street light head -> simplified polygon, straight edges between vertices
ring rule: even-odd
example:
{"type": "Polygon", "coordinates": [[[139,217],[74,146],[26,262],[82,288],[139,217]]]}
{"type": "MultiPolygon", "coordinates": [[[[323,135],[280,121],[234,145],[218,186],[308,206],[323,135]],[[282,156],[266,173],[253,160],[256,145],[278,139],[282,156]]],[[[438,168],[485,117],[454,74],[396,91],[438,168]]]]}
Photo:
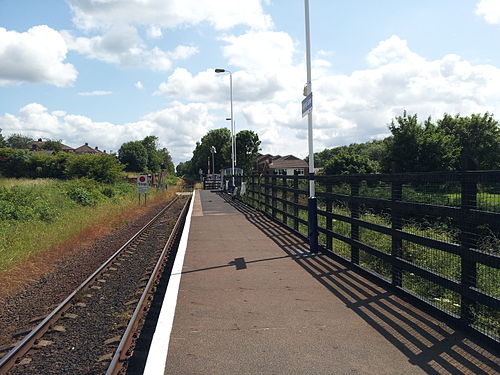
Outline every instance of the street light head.
{"type": "Polygon", "coordinates": [[[230,118],[226,118],[226,120],[230,121],[232,119],[230,118]]]}
{"type": "Polygon", "coordinates": [[[227,70],[218,68],[214,70],[216,71],[214,72],[219,73],[223,73],[227,70]]]}

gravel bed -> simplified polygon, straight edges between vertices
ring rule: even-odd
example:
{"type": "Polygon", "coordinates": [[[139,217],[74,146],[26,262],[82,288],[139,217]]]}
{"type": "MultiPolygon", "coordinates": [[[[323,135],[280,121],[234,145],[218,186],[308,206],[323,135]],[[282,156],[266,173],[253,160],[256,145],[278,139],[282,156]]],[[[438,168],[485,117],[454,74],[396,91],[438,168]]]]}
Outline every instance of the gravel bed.
{"type": "MultiPolygon", "coordinates": [[[[33,318],[48,314],[57,305],[65,298],[135,233],[156,215],[167,203],[153,207],[135,220],[129,222],[105,236],[99,238],[90,245],[77,251],[54,264],[53,270],[34,281],[19,293],[0,300],[0,347],[12,343],[12,334],[27,327],[34,328],[35,324],[30,322],[33,318]]],[[[6,353],[1,352],[0,357],[6,353]]]]}
{"type": "Polygon", "coordinates": [[[46,333],[41,340],[51,343],[30,351],[24,358],[25,364],[14,367],[8,374],[96,374],[105,373],[111,356],[114,352],[136,305],[126,303],[138,299],[146,282],[141,279],[147,274],[146,269],[152,269],[186,200],[181,198],[166,212],[164,216],[145,233],[111,265],[115,269],[106,271],[93,286],[80,295],[80,305],[73,306],[66,313],[71,318],[64,318],[57,324],[62,331],[54,331],[46,333]],[[108,355],[103,361],[98,358],[108,355]]]}

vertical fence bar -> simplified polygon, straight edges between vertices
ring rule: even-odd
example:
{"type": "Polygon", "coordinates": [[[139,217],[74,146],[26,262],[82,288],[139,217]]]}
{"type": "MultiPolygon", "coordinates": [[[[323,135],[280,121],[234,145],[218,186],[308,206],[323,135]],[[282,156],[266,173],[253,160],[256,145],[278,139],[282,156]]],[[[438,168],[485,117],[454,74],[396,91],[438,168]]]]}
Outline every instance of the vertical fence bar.
{"type": "MultiPolygon", "coordinates": [[[[359,203],[351,201],[350,204],[351,218],[359,219],[360,215],[359,210],[359,203]]],[[[351,193],[351,197],[355,197],[359,196],[360,183],[359,179],[350,183],[351,193]]],[[[351,261],[355,264],[359,264],[359,249],[356,245],[351,245],[351,261]]],[[[351,223],[351,239],[356,240],[360,239],[359,232],[359,225],[351,223]]]]}
{"type": "Polygon", "coordinates": [[[271,178],[271,204],[273,207],[271,211],[271,216],[272,214],[273,219],[276,219],[276,203],[277,205],[276,198],[276,193],[277,189],[276,182],[276,175],[273,175],[271,178]]]}
{"type": "Polygon", "coordinates": [[[459,221],[460,234],[459,235],[459,240],[461,248],[461,282],[463,287],[463,291],[461,297],[461,318],[465,324],[470,325],[474,318],[473,313],[474,301],[466,296],[465,292],[471,288],[476,287],[477,281],[477,274],[476,263],[470,255],[470,250],[476,247],[476,239],[472,216],[470,210],[477,209],[477,182],[474,175],[466,172],[461,173],[461,208],[462,212],[459,221]]]}
{"type": "Polygon", "coordinates": [[[299,212],[297,205],[299,202],[299,195],[297,191],[299,187],[299,181],[297,176],[295,176],[294,178],[293,185],[294,190],[295,188],[294,195],[294,204],[295,202],[294,209],[294,230],[297,231],[299,230],[299,224],[298,220],[299,212]]]}
{"type": "MultiPolygon", "coordinates": [[[[330,233],[327,233],[326,238],[326,246],[329,250],[333,251],[333,239],[330,233]]],[[[333,209],[332,199],[329,197],[327,198],[326,199],[326,210],[328,213],[332,213],[333,209]]],[[[332,218],[327,216],[326,219],[326,229],[330,231],[334,230],[333,229],[333,220],[332,218]]],[[[330,182],[326,182],[326,192],[328,193],[332,193],[332,183],[330,182]]]]}
{"type": "Polygon", "coordinates": [[[264,212],[269,212],[269,175],[266,174],[264,178],[264,191],[265,203],[264,212]]]}
{"type": "Polygon", "coordinates": [[[283,175],[282,182],[282,196],[281,198],[283,199],[282,208],[284,212],[283,215],[283,221],[285,225],[288,225],[288,204],[287,206],[288,193],[286,189],[287,185],[287,178],[283,175]]]}
{"type": "MultiPolygon", "coordinates": [[[[400,287],[402,286],[402,272],[401,268],[395,265],[396,258],[402,258],[403,255],[402,240],[393,236],[392,235],[391,257],[394,262],[391,266],[391,273],[392,285],[400,287]]],[[[402,214],[399,209],[391,208],[391,228],[394,230],[402,230],[403,226],[403,219],[402,214]]],[[[391,186],[391,201],[395,202],[402,200],[402,181],[392,181],[391,186]]]]}
{"type": "Polygon", "coordinates": [[[265,209],[263,206],[263,199],[262,180],[262,176],[263,175],[259,174],[258,179],[258,201],[258,206],[259,210],[264,211],[265,209]]]}

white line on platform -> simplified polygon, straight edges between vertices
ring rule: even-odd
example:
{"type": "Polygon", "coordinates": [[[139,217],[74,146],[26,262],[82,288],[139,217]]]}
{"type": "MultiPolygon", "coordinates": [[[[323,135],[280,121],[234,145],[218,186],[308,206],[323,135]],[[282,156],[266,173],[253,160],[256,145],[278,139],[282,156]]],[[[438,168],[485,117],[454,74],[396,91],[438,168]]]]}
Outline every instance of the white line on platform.
{"type": "Polygon", "coordinates": [[[152,340],[146,363],[145,369],[143,375],[163,375],[165,371],[165,367],[168,353],[169,342],[173,324],[178,294],[187,244],[193,208],[193,203],[195,199],[194,191],[182,234],[171,274],[154,334],[152,340]]]}

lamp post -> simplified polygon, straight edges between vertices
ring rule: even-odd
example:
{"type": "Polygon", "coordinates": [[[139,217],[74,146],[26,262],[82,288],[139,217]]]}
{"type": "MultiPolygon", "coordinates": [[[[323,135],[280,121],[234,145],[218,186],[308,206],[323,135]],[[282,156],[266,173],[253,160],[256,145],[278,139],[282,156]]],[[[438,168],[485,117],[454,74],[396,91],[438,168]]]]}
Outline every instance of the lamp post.
{"type": "Polygon", "coordinates": [[[225,72],[229,73],[230,77],[230,110],[231,114],[230,118],[231,122],[231,142],[232,156],[231,154],[232,162],[232,187],[235,188],[235,160],[236,150],[234,122],[233,109],[233,99],[232,76],[232,72],[226,69],[215,68],[215,73],[225,73],[225,72]]]}
{"type": "MultiPolygon", "coordinates": [[[[308,114],[308,137],[309,159],[309,183],[308,216],[310,250],[314,253],[318,252],[318,242],[317,219],[317,201],[315,196],[314,165],[313,139],[312,116],[312,109],[308,114]]],[[[311,74],[310,33],[309,14],[309,0],[305,0],[305,22],[306,44],[307,81],[305,93],[306,96],[312,93],[311,74]]]]}
{"type": "Polygon", "coordinates": [[[212,162],[212,173],[215,174],[214,157],[215,152],[216,154],[216,150],[215,146],[211,146],[212,162]]]}

